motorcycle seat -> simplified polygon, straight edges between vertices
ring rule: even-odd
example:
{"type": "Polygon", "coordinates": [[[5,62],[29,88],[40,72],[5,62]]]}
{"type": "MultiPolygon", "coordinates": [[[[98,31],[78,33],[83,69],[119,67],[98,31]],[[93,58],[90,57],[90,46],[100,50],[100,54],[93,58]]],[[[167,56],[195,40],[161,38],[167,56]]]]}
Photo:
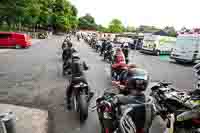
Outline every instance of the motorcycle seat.
{"type": "Polygon", "coordinates": [[[84,77],[83,76],[79,76],[77,77],[72,77],[72,81],[73,83],[77,83],[82,82],[87,83],[84,77]]]}

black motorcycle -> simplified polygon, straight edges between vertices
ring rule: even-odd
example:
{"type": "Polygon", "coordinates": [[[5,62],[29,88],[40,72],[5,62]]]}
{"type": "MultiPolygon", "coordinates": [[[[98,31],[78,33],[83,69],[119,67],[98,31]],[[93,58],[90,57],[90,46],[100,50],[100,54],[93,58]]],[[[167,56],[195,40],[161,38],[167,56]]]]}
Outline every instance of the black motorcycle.
{"type": "Polygon", "coordinates": [[[108,50],[104,51],[104,61],[108,61],[110,63],[114,62],[113,61],[113,52],[114,54],[113,50],[108,50]]]}
{"type": "Polygon", "coordinates": [[[100,52],[101,48],[101,46],[100,45],[96,45],[95,48],[95,49],[97,53],[100,52]]]}
{"type": "MultiPolygon", "coordinates": [[[[120,105],[120,97],[116,97],[116,93],[120,93],[118,92],[107,92],[105,91],[102,97],[101,97],[96,100],[96,106],[92,108],[97,110],[98,116],[101,126],[101,133],[137,133],[137,128],[139,123],[138,122],[137,117],[133,118],[131,115],[133,112],[137,114],[137,115],[142,115],[140,113],[138,114],[134,111],[138,110],[136,108],[140,109],[140,110],[144,108],[145,106],[146,105],[139,103],[141,102],[136,101],[136,104],[120,105]]],[[[152,99],[148,102],[153,103],[152,99]]],[[[143,112],[142,116],[143,115],[145,114],[143,112]]]]}
{"type": "Polygon", "coordinates": [[[87,119],[88,115],[88,103],[90,99],[89,88],[88,84],[81,78],[83,77],[75,77],[72,79],[74,83],[73,84],[73,90],[71,100],[72,101],[71,104],[72,110],[79,113],[81,123],[82,122],[83,122],[87,119]]]}
{"type": "Polygon", "coordinates": [[[180,91],[170,86],[172,84],[170,83],[159,82],[151,88],[152,91],[150,95],[155,98],[156,108],[162,112],[161,115],[164,119],[169,119],[168,125],[172,125],[174,126],[168,127],[176,133],[200,133],[200,93],[195,92],[187,93],[189,92],[180,91]],[[173,116],[175,120],[170,120],[171,119],[167,116],[173,116]]]}

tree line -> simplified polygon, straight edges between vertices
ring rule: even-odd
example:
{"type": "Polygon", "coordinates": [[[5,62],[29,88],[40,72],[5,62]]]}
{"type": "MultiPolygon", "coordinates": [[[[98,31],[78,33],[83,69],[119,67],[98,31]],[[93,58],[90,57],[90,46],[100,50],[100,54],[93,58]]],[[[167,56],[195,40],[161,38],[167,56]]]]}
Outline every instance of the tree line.
{"type": "MultiPolygon", "coordinates": [[[[100,25],[96,24],[94,17],[88,14],[79,18],[77,16],[78,12],[77,8],[73,5],[67,0],[0,0],[0,28],[6,26],[11,29],[22,30],[33,30],[33,31],[41,29],[47,30],[60,31],[68,31],[74,29],[78,29],[97,30],[101,32],[109,32],[113,33],[128,32],[143,32],[147,31],[149,32],[156,31],[161,29],[151,26],[141,26],[137,28],[133,26],[129,26],[125,27],[119,19],[113,19],[107,27],[100,25]]],[[[174,27],[166,26],[163,30],[167,32],[171,36],[175,36],[176,34],[174,27]]]]}
{"type": "Polygon", "coordinates": [[[50,27],[54,29],[55,30],[68,30],[76,28],[78,24],[77,14],[78,12],[75,6],[70,3],[69,1],[65,0],[1,0],[0,3],[0,25],[8,25],[9,28],[15,29],[15,28],[19,30],[24,28],[33,29],[46,29],[50,27]]]}
{"type": "Polygon", "coordinates": [[[137,32],[135,33],[144,32],[154,32],[161,31],[161,30],[168,34],[169,36],[176,37],[177,34],[175,28],[172,26],[166,26],[166,27],[162,29],[152,26],[141,26],[137,27],[137,28],[133,26],[129,26],[125,27],[119,19],[114,19],[109,23],[108,27],[105,27],[101,25],[97,25],[94,18],[90,14],[86,14],[85,16],[79,18],[79,28],[81,29],[92,30],[96,30],[102,32],[118,33],[123,32],[137,32]]]}

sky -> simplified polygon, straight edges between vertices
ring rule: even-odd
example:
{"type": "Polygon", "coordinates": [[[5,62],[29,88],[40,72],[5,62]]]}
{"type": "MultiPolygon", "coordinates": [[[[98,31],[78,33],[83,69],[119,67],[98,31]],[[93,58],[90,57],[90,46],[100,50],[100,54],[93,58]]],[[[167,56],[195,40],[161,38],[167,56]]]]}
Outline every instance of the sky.
{"type": "Polygon", "coordinates": [[[76,7],[78,10],[79,14],[78,15],[83,17],[86,13],[90,13],[95,19],[97,24],[101,24],[105,26],[107,26],[109,23],[113,18],[117,18],[121,20],[125,26],[134,26],[136,27],[140,25],[147,25],[156,26],[160,28],[162,28],[166,26],[173,26],[177,29],[179,29],[184,26],[188,28],[200,28],[200,0],[70,0],[76,7]]]}

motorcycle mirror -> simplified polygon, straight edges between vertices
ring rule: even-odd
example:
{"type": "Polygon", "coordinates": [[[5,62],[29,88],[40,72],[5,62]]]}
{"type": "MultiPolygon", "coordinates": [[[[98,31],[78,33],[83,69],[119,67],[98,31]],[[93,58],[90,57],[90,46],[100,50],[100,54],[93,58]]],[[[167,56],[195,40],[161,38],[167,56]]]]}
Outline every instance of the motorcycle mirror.
{"type": "Polygon", "coordinates": [[[86,72],[88,69],[89,71],[89,67],[85,67],[86,72]]]}

